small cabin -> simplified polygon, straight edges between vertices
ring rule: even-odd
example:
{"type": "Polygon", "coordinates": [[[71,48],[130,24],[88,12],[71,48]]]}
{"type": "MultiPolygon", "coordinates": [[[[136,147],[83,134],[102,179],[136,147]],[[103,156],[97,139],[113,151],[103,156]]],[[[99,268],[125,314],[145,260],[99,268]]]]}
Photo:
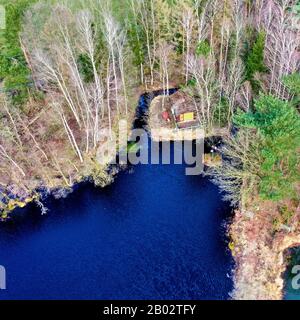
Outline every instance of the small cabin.
{"type": "Polygon", "coordinates": [[[162,117],[164,121],[169,122],[173,121],[177,129],[186,129],[194,127],[198,127],[201,125],[198,111],[192,99],[183,92],[178,91],[170,96],[168,105],[162,113],[162,117]]]}

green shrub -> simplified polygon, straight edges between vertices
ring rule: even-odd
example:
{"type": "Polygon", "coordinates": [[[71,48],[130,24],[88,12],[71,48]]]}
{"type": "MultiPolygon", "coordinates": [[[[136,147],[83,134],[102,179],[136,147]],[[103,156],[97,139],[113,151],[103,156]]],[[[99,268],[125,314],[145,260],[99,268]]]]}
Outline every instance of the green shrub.
{"type": "Polygon", "coordinates": [[[91,82],[94,78],[93,68],[91,59],[90,58],[87,54],[80,54],[78,58],[78,60],[79,70],[84,79],[85,82],[91,82]]]}
{"type": "Polygon", "coordinates": [[[200,41],[197,46],[196,49],[196,54],[197,56],[201,56],[208,57],[209,53],[210,55],[211,49],[210,45],[207,40],[203,40],[205,41],[200,41]]]}
{"type": "Polygon", "coordinates": [[[294,94],[300,95],[300,74],[299,72],[295,72],[295,73],[288,75],[284,76],[283,78],[283,82],[285,85],[293,95],[294,94]]]}
{"type": "Polygon", "coordinates": [[[230,110],[228,98],[222,97],[220,101],[220,102],[216,108],[213,116],[214,124],[219,126],[220,127],[225,127],[228,123],[229,114],[230,110]]]}

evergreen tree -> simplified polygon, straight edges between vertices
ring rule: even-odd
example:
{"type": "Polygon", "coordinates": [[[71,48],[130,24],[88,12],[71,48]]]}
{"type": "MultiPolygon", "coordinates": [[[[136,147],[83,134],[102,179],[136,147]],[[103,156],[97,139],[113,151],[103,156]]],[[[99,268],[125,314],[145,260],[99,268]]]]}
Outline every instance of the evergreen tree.
{"type": "Polygon", "coordinates": [[[263,96],[258,99],[255,104],[255,112],[239,114],[235,117],[235,122],[241,129],[246,128],[250,128],[255,129],[256,135],[252,137],[260,141],[258,146],[263,160],[260,164],[259,177],[260,177],[259,192],[263,199],[275,200],[279,200],[296,196],[295,184],[300,181],[300,175],[299,171],[300,161],[299,153],[300,143],[300,120],[299,113],[290,103],[271,96],[263,96]]]}
{"type": "Polygon", "coordinates": [[[268,71],[268,70],[264,63],[264,58],[265,38],[265,34],[264,32],[260,32],[257,37],[252,47],[246,56],[245,67],[245,80],[250,81],[255,92],[258,92],[260,88],[259,82],[255,79],[255,74],[258,73],[263,73],[268,71]]]}
{"type": "Polygon", "coordinates": [[[300,75],[299,71],[294,73],[283,77],[283,82],[293,96],[294,96],[292,102],[295,106],[298,106],[300,103],[300,75]]]}

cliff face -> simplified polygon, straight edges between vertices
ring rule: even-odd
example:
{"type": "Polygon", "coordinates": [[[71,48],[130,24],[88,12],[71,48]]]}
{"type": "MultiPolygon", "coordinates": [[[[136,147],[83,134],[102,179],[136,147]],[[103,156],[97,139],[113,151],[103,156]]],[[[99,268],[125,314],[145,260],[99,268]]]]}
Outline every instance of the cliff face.
{"type": "Polygon", "coordinates": [[[243,212],[237,211],[230,229],[230,234],[232,241],[230,245],[236,262],[236,267],[234,274],[235,287],[232,295],[232,299],[275,300],[283,299],[283,291],[284,283],[283,274],[286,269],[286,262],[284,258],[284,253],[288,248],[300,245],[300,230],[299,226],[300,206],[293,209],[297,212],[289,224],[289,230],[282,225],[279,231],[274,231],[274,219],[278,214],[278,209],[273,203],[262,203],[259,208],[256,208],[256,212],[243,212]]]}

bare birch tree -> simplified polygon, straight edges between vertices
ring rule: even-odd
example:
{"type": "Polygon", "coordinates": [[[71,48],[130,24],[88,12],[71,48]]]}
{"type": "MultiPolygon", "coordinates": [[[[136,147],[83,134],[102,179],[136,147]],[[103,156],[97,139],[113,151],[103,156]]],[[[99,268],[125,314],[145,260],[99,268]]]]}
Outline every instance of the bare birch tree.
{"type": "Polygon", "coordinates": [[[191,55],[191,51],[193,32],[193,28],[195,24],[195,19],[193,9],[189,7],[185,7],[182,16],[181,24],[182,26],[184,38],[183,50],[183,54],[185,61],[184,66],[185,64],[185,77],[186,83],[188,82],[189,74],[189,65],[190,67],[189,59],[191,55]]]}
{"type": "Polygon", "coordinates": [[[280,98],[286,99],[290,96],[282,82],[283,76],[300,70],[300,60],[298,51],[300,43],[300,24],[299,18],[292,11],[292,7],[296,5],[296,1],[284,0],[271,0],[266,2],[262,2],[259,8],[258,15],[258,22],[261,29],[266,32],[266,37],[265,60],[266,64],[270,70],[270,76],[267,85],[269,89],[269,92],[280,98]]]}

